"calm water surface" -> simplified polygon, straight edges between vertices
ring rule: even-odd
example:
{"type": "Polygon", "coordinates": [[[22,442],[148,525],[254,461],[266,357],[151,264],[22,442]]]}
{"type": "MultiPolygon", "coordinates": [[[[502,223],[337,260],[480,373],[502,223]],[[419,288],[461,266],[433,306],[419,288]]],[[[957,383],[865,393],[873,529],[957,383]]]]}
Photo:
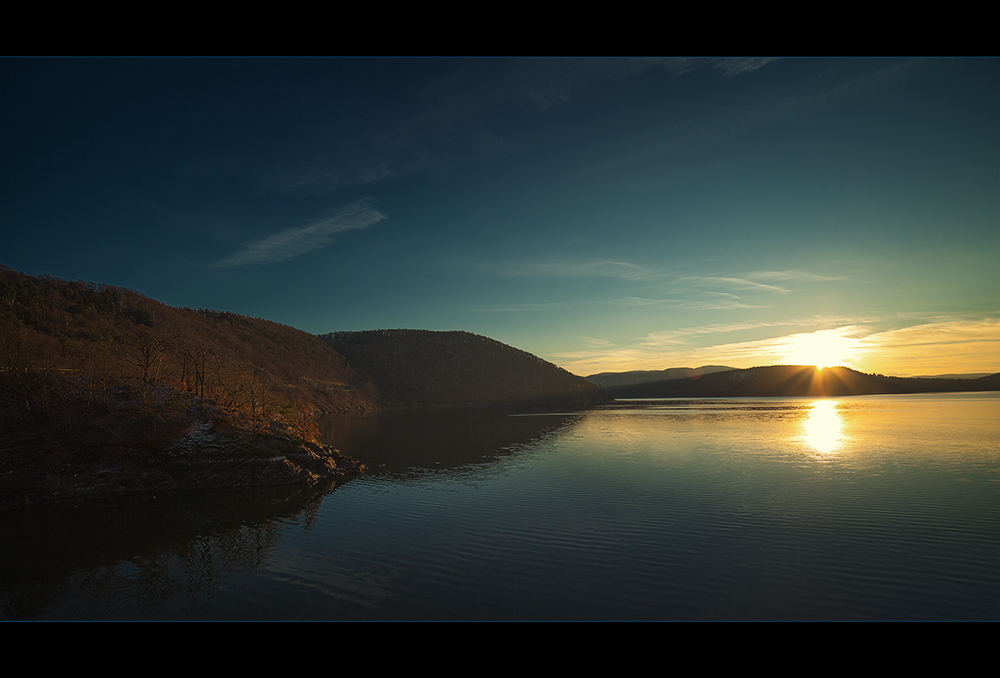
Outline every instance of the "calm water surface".
{"type": "Polygon", "coordinates": [[[0,619],[837,619],[1000,619],[1000,398],[996,393],[858,397],[835,400],[789,399],[636,400],[578,413],[525,414],[460,412],[329,419],[324,424],[327,441],[367,463],[370,473],[338,487],[198,495],[0,513],[5,546],[0,565],[0,619]]]}

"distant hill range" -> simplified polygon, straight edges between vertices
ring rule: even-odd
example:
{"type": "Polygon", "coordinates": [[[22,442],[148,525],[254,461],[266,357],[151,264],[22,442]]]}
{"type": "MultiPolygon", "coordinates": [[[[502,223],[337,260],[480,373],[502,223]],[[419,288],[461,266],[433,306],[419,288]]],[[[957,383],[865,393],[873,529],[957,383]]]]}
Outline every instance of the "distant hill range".
{"type": "Polygon", "coordinates": [[[585,406],[600,404],[608,400],[603,388],[535,356],[489,338],[462,331],[435,331],[396,329],[353,332],[336,332],[321,336],[332,348],[345,357],[350,365],[374,385],[388,407],[443,406],[530,406],[554,404],[585,406]]]}
{"type": "Polygon", "coordinates": [[[732,370],[736,368],[723,366],[708,365],[696,368],[672,368],[658,371],[640,370],[616,373],[608,372],[594,374],[584,378],[589,381],[607,388],[619,387],[677,379],[697,379],[704,375],[716,372],[732,370]]]}
{"type": "Polygon", "coordinates": [[[916,375],[911,378],[924,379],[959,379],[964,380],[977,379],[990,376],[990,373],[987,373],[982,373],[949,374],[925,375],[916,375]]]}
{"type": "Polygon", "coordinates": [[[844,367],[818,369],[812,366],[769,366],[719,371],[696,376],[605,387],[608,394],[615,398],[716,397],[833,396],[981,391],[1000,391],[1000,373],[978,378],[951,378],[929,377],[906,378],[863,373],[844,367]]]}

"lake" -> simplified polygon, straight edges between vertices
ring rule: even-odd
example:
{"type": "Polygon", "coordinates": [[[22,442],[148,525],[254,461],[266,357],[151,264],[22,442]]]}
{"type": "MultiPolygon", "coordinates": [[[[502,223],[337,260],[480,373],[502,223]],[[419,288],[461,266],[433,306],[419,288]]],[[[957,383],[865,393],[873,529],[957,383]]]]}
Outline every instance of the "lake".
{"type": "Polygon", "coordinates": [[[947,394],[838,398],[672,399],[621,401],[589,411],[546,413],[458,411],[329,418],[321,423],[326,441],[367,463],[369,473],[338,486],[245,492],[218,492],[6,511],[3,516],[4,553],[0,561],[0,619],[661,620],[972,620],[1000,618],[1000,394],[947,394]]]}

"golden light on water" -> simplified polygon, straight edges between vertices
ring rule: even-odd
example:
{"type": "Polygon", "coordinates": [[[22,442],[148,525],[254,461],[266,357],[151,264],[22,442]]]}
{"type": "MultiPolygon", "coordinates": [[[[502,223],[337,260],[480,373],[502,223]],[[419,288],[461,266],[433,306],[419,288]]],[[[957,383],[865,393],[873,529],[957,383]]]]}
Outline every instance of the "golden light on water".
{"type": "Polygon", "coordinates": [[[824,453],[830,453],[839,448],[843,441],[843,424],[841,416],[838,410],[839,402],[830,400],[817,400],[813,404],[808,416],[804,424],[805,431],[804,435],[806,443],[817,451],[824,453]]]}

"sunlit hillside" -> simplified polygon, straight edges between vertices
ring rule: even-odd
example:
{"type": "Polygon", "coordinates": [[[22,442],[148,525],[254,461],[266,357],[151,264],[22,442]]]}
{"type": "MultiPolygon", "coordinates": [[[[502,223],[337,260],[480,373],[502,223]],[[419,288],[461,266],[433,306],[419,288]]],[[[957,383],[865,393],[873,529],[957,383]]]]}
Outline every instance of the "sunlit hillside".
{"type": "Polygon", "coordinates": [[[266,416],[293,402],[299,407],[328,412],[377,409],[379,399],[373,387],[365,385],[342,357],[326,343],[305,332],[265,320],[225,312],[170,307],[135,291],[115,286],[24,275],[4,266],[0,271],[0,367],[8,390],[17,394],[26,409],[50,408],[71,392],[96,404],[121,395],[123,388],[142,404],[175,393],[211,400],[226,409],[243,410],[254,416],[266,416]]]}

